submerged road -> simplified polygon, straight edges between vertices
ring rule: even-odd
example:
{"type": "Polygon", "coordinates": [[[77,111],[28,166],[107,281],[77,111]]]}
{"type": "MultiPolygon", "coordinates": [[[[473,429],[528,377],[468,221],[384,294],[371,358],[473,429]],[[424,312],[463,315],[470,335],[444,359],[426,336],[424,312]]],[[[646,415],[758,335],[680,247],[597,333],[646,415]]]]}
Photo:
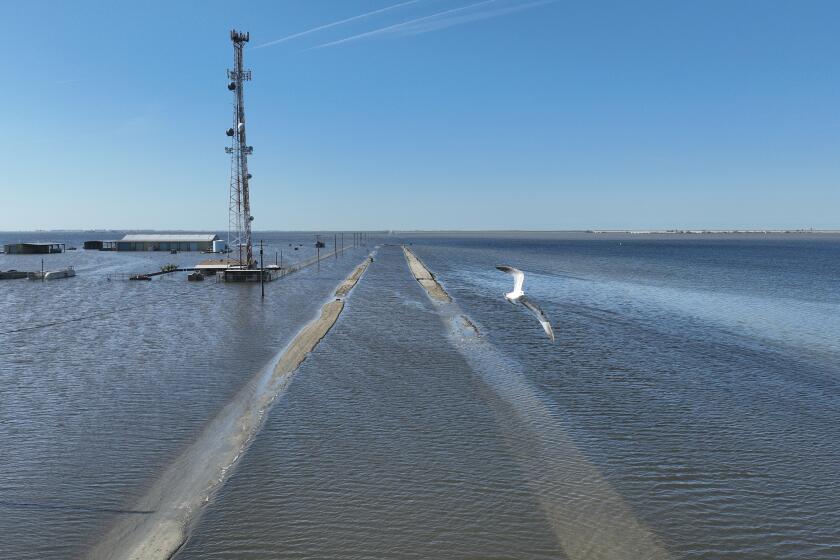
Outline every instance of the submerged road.
{"type": "Polygon", "coordinates": [[[140,499],[134,509],[150,513],[141,517],[123,516],[92,551],[89,558],[115,560],[150,560],[170,558],[185,542],[188,528],[217,488],[224,483],[231,469],[259,430],[265,414],[277,396],[289,382],[294,372],[335,324],[344,307],[343,297],[348,295],[361,277],[370,260],[369,256],[336,289],[337,299],[324,304],[319,315],[305,326],[281,353],[273,366],[261,373],[232,400],[208,426],[197,440],[167,468],[148,493],[140,499]]]}
{"type": "Polygon", "coordinates": [[[374,260],[369,256],[340,284],[317,317],[304,326],[275,361],[224,408],[193,445],[177,458],[133,509],[149,512],[148,516],[123,516],[93,551],[90,558],[103,559],[227,558],[249,555],[238,540],[243,536],[267,558],[283,553],[320,558],[386,557],[404,555],[454,556],[519,554],[533,558],[564,557],[570,560],[669,559],[668,553],[570,438],[562,421],[523,376],[520,367],[482,338],[478,330],[421,260],[408,247],[402,247],[403,265],[396,248],[384,248],[375,274],[335,336],[304,368],[304,362],[342,316],[347,298],[374,260]],[[221,487],[221,492],[188,541],[191,530],[221,487]],[[346,347],[347,336],[359,336],[364,348],[346,347]],[[266,422],[266,413],[279,396],[283,404],[266,422]],[[429,298],[429,304],[415,299],[418,285],[429,298]],[[302,369],[306,376],[290,385],[293,375],[302,369]],[[248,503],[248,511],[227,512],[248,503]],[[253,504],[270,498],[265,509],[253,504]],[[437,317],[437,328],[424,319],[437,317]]]}
{"type": "Polygon", "coordinates": [[[248,454],[177,559],[303,557],[332,558],[449,557],[495,557],[593,559],[668,559],[666,551],[569,437],[560,418],[548,409],[514,364],[485,341],[425,265],[408,248],[383,247],[371,272],[327,343],[306,362],[248,454]]]}
{"type": "MultiPolygon", "coordinates": [[[[481,239],[411,238],[410,252],[384,245],[370,262],[361,250],[300,271],[259,298],[260,286],[185,282],[105,283],[101,274],[169,257],[81,252],[79,270],[90,271],[67,283],[9,283],[0,308],[23,323],[53,325],[0,337],[12,349],[0,357],[0,446],[3,450],[0,489],[0,556],[28,560],[173,556],[176,560],[413,558],[634,559],[838,558],[838,438],[832,430],[838,416],[836,289],[837,242],[644,242],[620,244],[506,237],[481,239]],[[509,280],[492,266],[509,261],[529,272],[529,289],[555,320],[559,344],[549,345],[534,321],[501,299],[509,280]],[[74,312],[96,320],[70,320],[74,312]]],[[[277,235],[275,246],[298,242],[293,236],[277,235]]]]}
{"type": "Polygon", "coordinates": [[[433,301],[444,304],[437,307],[442,319],[450,325],[453,342],[500,400],[496,407],[498,422],[507,435],[529,481],[541,504],[563,550],[570,560],[666,560],[670,557],[651,531],[636,519],[631,509],[605,479],[596,466],[585,457],[568,434],[561,419],[545,405],[537,390],[526,381],[517,364],[510,361],[491,345],[478,337],[473,321],[462,312],[435,278],[434,274],[407,247],[403,246],[409,269],[433,301]],[[526,452],[522,451],[522,443],[527,443],[526,452]]]}

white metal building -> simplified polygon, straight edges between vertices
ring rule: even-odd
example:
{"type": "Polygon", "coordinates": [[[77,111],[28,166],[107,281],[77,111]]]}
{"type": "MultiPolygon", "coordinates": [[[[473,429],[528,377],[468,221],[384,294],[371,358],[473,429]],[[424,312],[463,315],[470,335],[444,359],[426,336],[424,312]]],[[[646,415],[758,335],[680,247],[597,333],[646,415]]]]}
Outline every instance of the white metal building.
{"type": "Polygon", "coordinates": [[[116,243],[118,251],[213,251],[213,242],[219,239],[216,234],[128,234],[116,243]]]}

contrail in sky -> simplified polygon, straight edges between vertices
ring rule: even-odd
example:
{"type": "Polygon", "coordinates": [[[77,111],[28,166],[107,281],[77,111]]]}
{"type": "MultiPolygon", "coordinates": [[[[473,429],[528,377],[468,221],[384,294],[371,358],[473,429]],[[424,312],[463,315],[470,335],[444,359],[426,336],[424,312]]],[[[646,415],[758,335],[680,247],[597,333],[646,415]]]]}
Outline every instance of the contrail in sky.
{"type": "Polygon", "coordinates": [[[348,23],[402,7],[420,2],[422,0],[410,0],[365,13],[341,20],[326,24],[307,30],[280,38],[254,47],[256,49],[274,45],[319,31],[348,23]]]}
{"type": "Polygon", "coordinates": [[[498,7],[493,9],[481,10],[475,13],[468,13],[451,17],[438,18],[427,22],[419,23],[414,22],[404,30],[406,34],[420,34],[438,30],[457,25],[496,17],[525,10],[531,8],[551,3],[557,0],[532,0],[534,1],[524,3],[498,7]]]}
{"type": "Polygon", "coordinates": [[[499,0],[483,0],[483,1],[457,8],[447,10],[430,15],[395,24],[371,31],[355,35],[342,39],[318,45],[307,50],[329,47],[368,37],[390,32],[414,24],[449,14],[459,12],[498,1],[499,0]]]}
{"type": "Polygon", "coordinates": [[[379,35],[389,33],[401,32],[405,34],[420,34],[456,25],[516,12],[556,1],[554,0],[538,0],[530,2],[499,7],[495,9],[487,9],[465,14],[460,13],[485,5],[497,3],[501,0],[484,0],[479,2],[422,17],[351,36],[346,38],[321,44],[306,50],[324,48],[379,35]]]}

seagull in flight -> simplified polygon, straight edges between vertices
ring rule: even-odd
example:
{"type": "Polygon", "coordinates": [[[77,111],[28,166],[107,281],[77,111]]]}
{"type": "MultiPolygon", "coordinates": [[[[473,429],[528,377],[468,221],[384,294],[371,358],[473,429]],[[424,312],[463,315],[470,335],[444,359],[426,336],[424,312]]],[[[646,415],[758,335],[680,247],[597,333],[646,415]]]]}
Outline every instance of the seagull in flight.
{"type": "Polygon", "coordinates": [[[514,279],[514,284],[513,291],[504,294],[505,299],[512,304],[520,303],[524,306],[538,319],[544,330],[553,342],[555,339],[552,327],[548,319],[542,310],[533,302],[524,295],[523,287],[524,283],[524,272],[516,268],[504,265],[499,265],[495,267],[501,271],[512,275],[514,279]]]}

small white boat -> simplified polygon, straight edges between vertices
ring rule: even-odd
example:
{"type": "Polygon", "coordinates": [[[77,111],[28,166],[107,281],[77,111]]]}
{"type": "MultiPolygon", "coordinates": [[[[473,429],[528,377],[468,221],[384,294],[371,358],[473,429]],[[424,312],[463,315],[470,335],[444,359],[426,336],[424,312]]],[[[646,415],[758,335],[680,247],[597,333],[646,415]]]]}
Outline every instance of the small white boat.
{"type": "Polygon", "coordinates": [[[45,273],[45,279],[49,280],[50,279],[67,278],[75,276],[75,269],[71,266],[61,270],[55,271],[50,271],[45,273]]]}
{"type": "Polygon", "coordinates": [[[46,280],[75,277],[75,269],[71,266],[64,269],[53,271],[30,272],[28,276],[29,279],[40,280],[38,279],[46,280]]]}

